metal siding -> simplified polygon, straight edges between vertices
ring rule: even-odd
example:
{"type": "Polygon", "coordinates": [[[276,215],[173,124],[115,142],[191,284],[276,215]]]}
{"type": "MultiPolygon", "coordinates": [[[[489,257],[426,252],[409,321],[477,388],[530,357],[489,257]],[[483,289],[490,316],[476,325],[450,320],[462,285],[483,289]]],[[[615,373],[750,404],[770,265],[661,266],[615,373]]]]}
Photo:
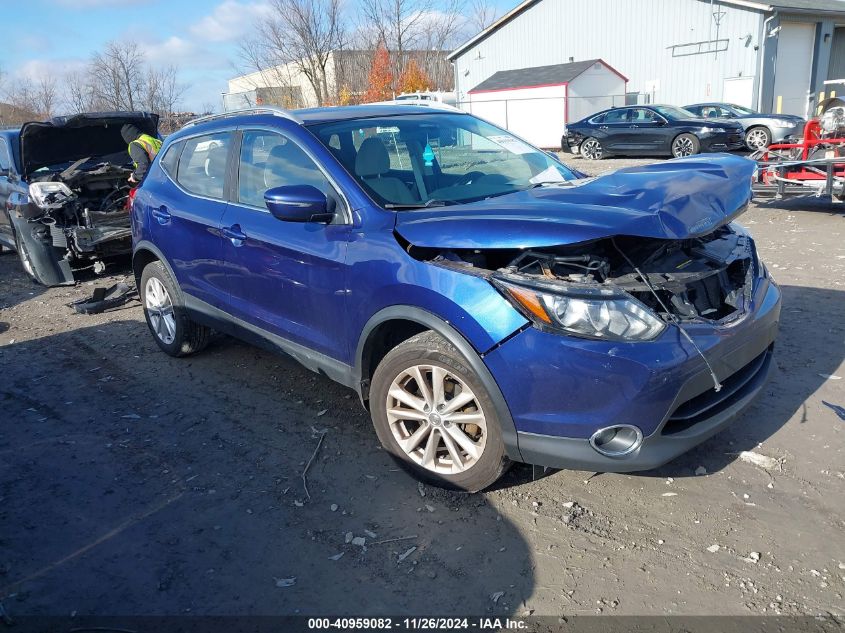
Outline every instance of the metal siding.
{"type": "Polygon", "coordinates": [[[707,40],[716,35],[709,2],[695,0],[543,0],[455,59],[458,97],[463,102],[466,92],[498,71],[567,62],[571,56],[576,61],[599,57],[629,78],[628,92],[645,91],[649,80],[658,80],[660,85],[653,96],[656,101],[681,105],[702,100],[717,100],[721,97],[724,78],[755,75],[757,71],[759,36],[763,17],[759,11],[718,4],[713,5],[724,13],[718,38],[728,40],[728,51],[674,58],[668,46],[707,40]],[[744,40],[745,35],[751,35],[750,43],[746,48],[744,40]]]}
{"type": "MultiPolygon", "coordinates": [[[[834,34],[827,76],[827,80],[836,80],[845,79],[845,27],[837,27],[834,34]]],[[[840,94],[845,95],[845,86],[834,86],[830,88],[840,94]]]]}

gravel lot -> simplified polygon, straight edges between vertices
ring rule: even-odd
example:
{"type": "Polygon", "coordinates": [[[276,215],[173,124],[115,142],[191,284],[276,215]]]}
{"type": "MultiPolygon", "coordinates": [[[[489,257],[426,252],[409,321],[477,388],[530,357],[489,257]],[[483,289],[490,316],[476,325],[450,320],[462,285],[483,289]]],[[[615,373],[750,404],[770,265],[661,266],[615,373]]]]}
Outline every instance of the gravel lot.
{"type": "MultiPolygon", "coordinates": [[[[27,282],[13,254],[0,255],[0,601],[11,618],[28,614],[481,614],[773,614],[845,614],[845,421],[834,409],[845,404],[845,214],[815,202],[777,207],[755,205],[744,217],[785,296],[776,369],[763,397],[731,428],[660,470],[623,476],[516,466],[493,491],[470,496],[419,487],[380,450],[367,416],[351,392],[280,357],[221,336],[201,355],[176,361],[157,351],[137,305],[102,315],[78,316],[66,304],[125,276],[129,269],[114,269],[111,278],[88,278],[74,288],[43,289],[27,282]],[[767,469],[740,459],[741,450],[776,459],[767,469]],[[324,440],[307,475],[309,499],[300,476],[325,430],[324,440]],[[349,534],[367,539],[364,546],[346,542],[349,534]]],[[[592,173],[649,161],[569,159],[574,166],[592,173]]]]}

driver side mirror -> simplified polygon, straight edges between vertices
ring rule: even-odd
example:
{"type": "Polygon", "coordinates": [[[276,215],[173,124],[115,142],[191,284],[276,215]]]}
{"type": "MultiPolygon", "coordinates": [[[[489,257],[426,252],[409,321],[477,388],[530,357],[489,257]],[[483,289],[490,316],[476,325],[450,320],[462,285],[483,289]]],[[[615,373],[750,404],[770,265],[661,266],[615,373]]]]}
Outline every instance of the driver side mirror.
{"type": "Polygon", "coordinates": [[[315,187],[310,185],[290,185],[271,188],[264,193],[265,204],[272,215],[281,221],[294,222],[309,222],[330,223],[335,214],[329,211],[329,203],[326,195],[315,187]]]}

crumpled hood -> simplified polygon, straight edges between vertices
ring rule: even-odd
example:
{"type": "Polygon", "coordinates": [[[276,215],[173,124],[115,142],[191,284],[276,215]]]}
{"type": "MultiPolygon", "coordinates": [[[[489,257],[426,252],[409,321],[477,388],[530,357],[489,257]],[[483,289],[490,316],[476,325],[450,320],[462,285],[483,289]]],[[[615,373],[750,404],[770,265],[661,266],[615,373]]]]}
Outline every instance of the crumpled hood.
{"type": "Polygon", "coordinates": [[[25,177],[40,168],[74,161],[87,157],[100,157],[121,152],[126,153],[126,161],[129,162],[127,144],[123,139],[120,132],[122,126],[127,123],[135,125],[144,133],[157,136],[158,115],[144,112],[104,112],[100,113],[86,113],[70,116],[54,118],[50,121],[25,123],[20,130],[20,152],[22,171],[25,177]]]}
{"type": "Polygon", "coordinates": [[[744,210],[751,197],[751,180],[756,164],[747,159],[727,154],[718,154],[666,161],[641,167],[627,168],[597,178],[580,186],[538,188],[464,205],[398,212],[396,230],[402,237],[415,246],[442,248],[528,248],[570,244],[620,235],[648,238],[684,239],[704,235],[731,221],[744,210]]]}

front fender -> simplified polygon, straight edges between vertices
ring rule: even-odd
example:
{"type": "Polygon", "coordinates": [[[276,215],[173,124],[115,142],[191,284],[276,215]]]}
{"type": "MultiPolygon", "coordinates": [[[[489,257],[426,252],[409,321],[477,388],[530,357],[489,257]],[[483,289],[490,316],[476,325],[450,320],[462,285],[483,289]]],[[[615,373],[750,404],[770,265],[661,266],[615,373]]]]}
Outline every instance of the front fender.
{"type": "MultiPolygon", "coordinates": [[[[394,320],[413,321],[439,334],[456,347],[482,382],[495,406],[508,457],[516,461],[523,461],[518,446],[516,428],[508,406],[497,383],[480,355],[469,341],[454,327],[436,315],[421,308],[407,305],[395,305],[383,309],[372,316],[363,328],[356,350],[354,370],[358,386],[361,384],[366,346],[371,334],[382,324],[394,320]]],[[[363,394],[363,389],[358,389],[363,394]]]]}

